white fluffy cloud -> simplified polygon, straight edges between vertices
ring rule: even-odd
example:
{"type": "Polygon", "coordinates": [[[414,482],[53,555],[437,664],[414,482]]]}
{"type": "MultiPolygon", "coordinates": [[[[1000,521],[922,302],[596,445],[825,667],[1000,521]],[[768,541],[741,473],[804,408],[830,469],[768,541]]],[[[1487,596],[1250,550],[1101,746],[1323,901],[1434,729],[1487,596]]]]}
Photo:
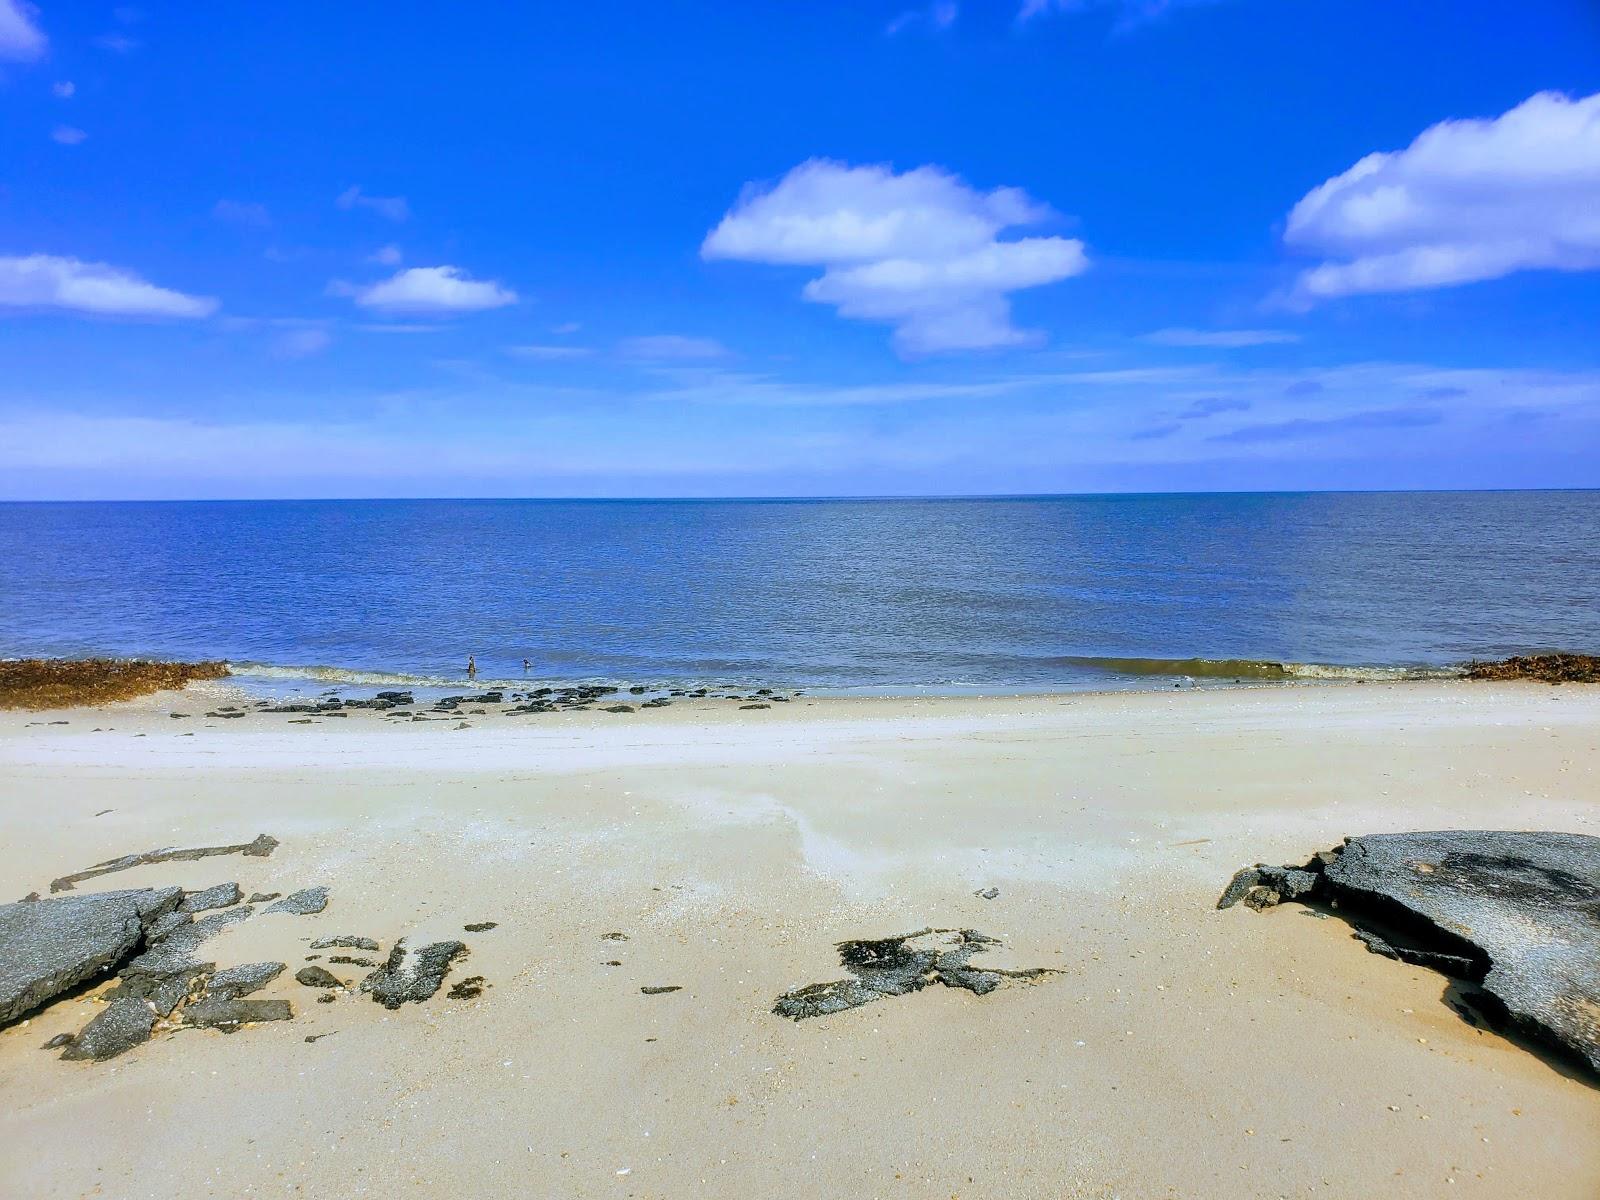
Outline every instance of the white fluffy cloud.
{"type": "Polygon", "coordinates": [[[1600,268],[1600,94],[1575,100],[1558,93],[1539,93],[1496,119],[1444,121],[1427,129],[1405,150],[1371,154],[1307,194],[1289,214],[1284,240],[1290,247],[1333,259],[1300,275],[1293,298],[1302,303],[1354,294],[1429,289],[1497,278],[1528,269],[1585,270],[1600,268]]]}
{"type": "Polygon", "coordinates": [[[88,263],[76,259],[46,255],[0,257],[0,305],[16,307],[63,309],[106,315],[185,317],[205,317],[218,308],[216,299],[188,295],[151,284],[136,275],[102,263],[88,263]]]}
{"type": "Polygon", "coordinates": [[[843,316],[893,324],[897,349],[910,355],[1035,343],[1041,336],[1015,328],[1011,322],[1008,292],[1063,280],[1086,270],[1088,264],[1082,241],[1051,236],[999,241],[999,235],[1011,227],[1036,224],[1053,214],[1015,187],[980,192],[939,167],[925,166],[897,174],[887,165],[852,166],[829,160],[807,160],[768,190],[749,188],[705,240],[701,251],[705,258],[824,267],[824,274],[805,285],[805,299],[834,305],[843,316]]]}
{"type": "Polygon", "coordinates": [[[495,281],[471,279],[461,268],[452,266],[411,267],[398,272],[388,279],[354,291],[354,300],[360,307],[397,312],[428,313],[466,312],[504,307],[518,302],[517,294],[495,281]]]}
{"type": "Polygon", "coordinates": [[[43,56],[47,46],[47,39],[34,20],[38,11],[24,0],[0,0],[0,60],[31,61],[43,56]]]}

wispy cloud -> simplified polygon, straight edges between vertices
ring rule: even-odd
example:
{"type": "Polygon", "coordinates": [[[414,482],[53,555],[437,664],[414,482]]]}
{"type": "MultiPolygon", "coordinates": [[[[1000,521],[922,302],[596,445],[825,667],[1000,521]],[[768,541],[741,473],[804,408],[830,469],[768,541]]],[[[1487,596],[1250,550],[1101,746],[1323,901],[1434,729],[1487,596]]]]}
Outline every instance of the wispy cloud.
{"type": "Polygon", "coordinates": [[[406,221],[410,214],[408,202],[404,196],[384,197],[365,194],[359,186],[351,186],[337,197],[335,202],[338,208],[349,211],[358,208],[368,209],[389,220],[398,223],[406,221]]]}
{"type": "Polygon", "coordinates": [[[618,342],[618,351],[623,357],[641,361],[658,361],[673,362],[722,359],[730,356],[732,351],[714,338],[668,334],[631,337],[618,342]]]}
{"type": "Polygon", "coordinates": [[[379,265],[397,266],[402,260],[402,252],[398,246],[392,243],[381,247],[368,256],[367,261],[379,265]]]}
{"type": "Polygon", "coordinates": [[[1396,408],[1364,411],[1337,417],[1321,418],[1303,418],[1248,426],[1211,436],[1210,440],[1225,442],[1258,442],[1296,440],[1348,432],[1413,428],[1438,424],[1445,418],[1441,410],[1421,408],[1396,408]]]}
{"type": "Polygon", "coordinates": [[[57,97],[63,99],[70,99],[75,95],[76,86],[70,79],[53,83],[51,87],[52,93],[57,97]]]}
{"type": "Polygon", "coordinates": [[[1539,93],[1496,119],[1444,121],[1425,130],[1405,150],[1370,154],[1309,192],[1290,212],[1284,236],[1288,247],[1330,259],[1300,275],[1290,299],[1297,306],[1348,295],[1438,288],[1498,278],[1519,271],[1539,269],[1571,271],[1600,270],[1600,93],[1576,101],[1556,92],[1539,93]]]}
{"type": "Polygon", "coordinates": [[[103,49],[120,54],[129,54],[140,48],[142,43],[136,39],[117,33],[108,33],[94,38],[94,44],[103,49]]]}
{"type": "Polygon", "coordinates": [[[333,339],[331,334],[327,329],[319,327],[309,327],[287,331],[279,337],[275,345],[275,351],[281,357],[289,359],[300,359],[316,355],[325,351],[332,345],[333,339]]]}
{"type": "Polygon", "coordinates": [[[212,298],[189,295],[154,285],[132,273],[103,263],[85,262],[72,258],[38,254],[20,257],[0,257],[0,305],[23,308],[56,309],[103,315],[195,318],[207,316],[217,310],[218,302],[212,298]]]}
{"type": "Polygon", "coordinates": [[[474,280],[462,268],[451,266],[405,268],[387,280],[363,287],[337,283],[329,287],[336,294],[349,294],[359,307],[396,312],[448,314],[486,310],[516,304],[518,295],[494,280],[474,280]]]}
{"type": "Polygon", "coordinates": [[[514,357],[536,361],[567,361],[581,359],[592,356],[593,352],[592,348],[574,345],[528,344],[505,347],[505,352],[514,357]]]}
{"type": "Polygon", "coordinates": [[[913,29],[922,29],[936,32],[945,30],[954,24],[959,14],[959,7],[955,0],[936,0],[925,7],[906,10],[891,20],[884,30],[891,37],[913,29]]]}
{"type": "Polygon", "coordinates": [[[47,50],[48,39],[37,23],[37,9],[25,0],[0,0],[0,60],[27,62],[41,58],[47,50]]]}
{"type": "Polygon", "coordinates": [[[1258,329],[1232,330],[1202,330],[1186,328],[1167,328],[1144,335],[1144,340],[1153,344],[1175,347],[1200,348],[1242,348],[1266,345],[1297,343],[1301,340],[1300,335],[1291,331],[1258,329]]]}
{"type": "Polygon", "coordinates": [[[271,215],[265,205],[257,202],[240,202],[222,198],[213,206],[212,214],[216,219],[229,223],[249,228],[264,229],[272,225],[271,215]]]}
{"type": "Polygon", "coordinates": [[[1012,325],[1009,293],[1056,282],[1084,272],[1089,264],[1081,241],[1053,236],[1000,240],[1006,229],[1040,223],[1054,214],[1015,187],[980,192],[940,167],[926,166],[900,173],[885,165],[853,166],[820,158],[802,163],[771,188],[750,187],[701,245],[703,258],[824,268],[801,292],[806,300],[833,305],[845,317],[892,324],[896,347],[906,356],[1038,344],[1043,335],[1012,325]]]}
{"type": "Polygon", "coordinates": [[[59,144],[69,146],[76,146],[87,140],[88,134],[82,129],[65,124],[55,126],[51,133],[52,140],[59,144]]]}
{"type": "Polygon", "coordinates": [[[1192,402],[1177,414],[1180,420],[1199,420],[1224,413],[1249,411],[1252,407],[1251,401],[1233,397],[1203,397],[1192,402]]]}
{"type": "Polygon", "coordinates": [[[1177,9],[1201,6],[1219,2],[1219,0],[1022,0],[1017,15],[1017,24],[1026,24],[1051,15],[1073,15],[1095,10],[1109,10],[1116,15],[1116,31],[1123,32],[1157,20],[1177,9]]]}

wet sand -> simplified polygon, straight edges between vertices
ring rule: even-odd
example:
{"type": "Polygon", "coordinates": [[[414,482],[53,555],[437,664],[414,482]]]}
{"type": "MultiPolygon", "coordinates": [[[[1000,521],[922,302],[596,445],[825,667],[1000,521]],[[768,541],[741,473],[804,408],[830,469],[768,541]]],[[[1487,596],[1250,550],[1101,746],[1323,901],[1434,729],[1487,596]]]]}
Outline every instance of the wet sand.
{"type": "Polygon", "coordinates": [[[99,1196],[1134,1197],[1596,1196],[1600,1189],[1600,1089],[1551,1060],[1466,1023],[1443,1002],[1444,977],[1368,953],[1344,924],[1290,905],[1263,914],[1212,907],[1233,870],[1253,861],[1298,861],[1350,834],[1429,828],[1541,828],[1600,834],[1600,688],[1522,684],[1410,684],[974,699],[804,699],[758,712],[707,703],[625,715],[593,712],[395,724],[369,712],[293,726],[285,716],[171,720],[227,700],[217,684],[95,711],[0,714],[0,893],[10,900],[106,858],[160,846],[242,842],[264,831],[282,840],[273,857],[149,865],[80,885],[82,890],[237,880],[248,894],[329,884],[333,901],[316,917],[254,916],[205,945],[221,966],[275,957],[291,967],[261,995],[291,998],[297,1018],[234,1033],[178,1031],[105,1063],[66,1063],[37,1047],[93,1015],[95,990],[0,1032],[0,1173],[6,1196],[99,1196]],[[844,976],[831,944],[933,926],[971,926],[1004,942],[984,957],[998,966],[1060,970],[983,996],[940,987],[795,1024],[769,1012],[781,991],[844,976]],[[337,934],[462,938],[472,953],[451,976],[484,975],[484,995],[387,1011],[357,995],[324,1005],[291,978],[311,938],[337,934]]]}

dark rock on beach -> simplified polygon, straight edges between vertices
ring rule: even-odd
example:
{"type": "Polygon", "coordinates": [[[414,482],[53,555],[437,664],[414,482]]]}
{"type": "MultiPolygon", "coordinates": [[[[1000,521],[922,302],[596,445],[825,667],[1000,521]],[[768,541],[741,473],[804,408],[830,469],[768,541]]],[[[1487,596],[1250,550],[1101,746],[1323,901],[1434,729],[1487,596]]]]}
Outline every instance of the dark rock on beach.
{"type": "Polygon", "coordinates": [[[0,1026],[19,1019],[61,993],[117,966],[139,946],[151,924],[174,909],[184,895],[179,887],[111,892],[0,905],[0,1026]]]}
{"type": "Polygon", "coordinates": [[[300,890],[272,904],[266,909],[265,913],[286,913],[294,915],[310,915],[322,912],[326,908],[330,892],[327,886],[319,886],[300,890]]]}
{"type": "Polygon", "coordinates": [[[179,907],[182,912],[192,913],[206,911],[230,906],[239,902],[242,895],[239,885],[235,882],[217,884],[204,890],[187,893],[179,907]]]}
{"type": "Polygon", "coordinates": [[[1507,1026],[1581,1060],[1600,1076],[1600,838],[1577,834],[1541,832],[1453,831],[1358,836],[1298,867],[1250,867],[1238,873],[1218,901],[1219,909],[1241,901],[1260,910],[1292,898],[1332,905],[1371,950],[1400,960],[1437,969],[1477,985],[1471,1000],[1494,1023],[1507,1026]]]}
{"type": "Polygon", "coordinates": [[[984,995],[997,989],[1005,979],[1035,979],[1054,972],[1049,968],[1010,970],[971,967],[971,957],[1001,943],[976,930],[929,929],[882,939],[845,941],[837,944],[840,960],[853,978],[810,985],[784,993],[777,999],[773,1013],[796,1020],[831,1014],[890,997],[909,994],[935,983],[984,995]]]}
{"type": "Polygon", "coordinates": [[[372,995],[375,1001],[392,1010],[408,1002],[419,1003],[430,998],[437,992],[454,961],[467,953],[467,947],[459,941],[437,942],[413,951],[403,939],[394,945],[385,964],[363,980],[360,991],[372,995]]]}
{"type": "Polygon", "coordinates": [[[217,971],[207,980],[206,986],[208,995],[224,999],[240,999],[251,994],[268,984],[286,969],[286,964],[279,962],[260,962],[235,966],[217,971]]]}
{"type": "Polygon", "coordinates": [[[182,1015],[184,1025],[201,1028],[216,1028],[232,1033],[244,1024],[292,1019],[293,1014],[290,1002],[280,998],[254,999],[231,999],[209,996],[185,1008],[182,1015]]]}
{"type": "Polygon", "coordinates": [[[150,942],[142,953],[127,963],[122,972],[124,978],[139,975],[150,975],[165,979],[185,970],[194,969],[202,966],[196,956],[199,946],[212,936],[231,925],[252,916],[254,910],[248,906],[240,906],[216,912],[180,925],[150,942]]]}
{"type": "Polygon", "coordinates": [[[310,944],[310,948],[314,950],[333,948],[343,948],[376,951],[379,947],[378,942],[369,938],[352,935],[337,935],[314,940],[310,944]]]}
{"type": "Polygon", "coordinates": [[[302,986],[321,988],[341,988],[346,985],[330,972],[319,966],[307,966],[297,970],[295,978],[302,986]]]}
{"type": "MultiPolygon", "coordinates": [[[[472,932],[481,932],[491,930],[497,928],[497,922],[491,921],[464,924],[465,931],[472,932]]],[[[377,949],[374,945],[371,949],[377,949]]]]}
{"type": "Polygon", "coordinates": [[[181,849],[166,848],[130,855],[100,863],[84,871],[56,879],[49,885],[52,893],[73,889],[75,884],[89,879],[139,866],[172,861],[193,861],[212,856],[234,854],[255,857],[268,857],[278,845],[278,840],[262,833],[251,842],[224,846],[185,848],[181,849]]]}
{"type": "Polygon", "coordinates": [[[150,1039],[157,1014],[142,1000],[133,996],[121,996],[112,1000],[72,1040],[60,1057],[66,1060],[107,1060],[150,1039]]]}

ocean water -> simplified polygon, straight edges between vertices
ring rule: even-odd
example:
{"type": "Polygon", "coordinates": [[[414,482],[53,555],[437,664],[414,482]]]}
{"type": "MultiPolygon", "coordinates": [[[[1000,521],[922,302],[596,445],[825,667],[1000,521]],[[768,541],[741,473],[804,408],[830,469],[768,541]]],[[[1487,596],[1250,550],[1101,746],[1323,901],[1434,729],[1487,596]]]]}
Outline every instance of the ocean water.
{"type": "Polygon", "coordinates": [[[0,504],[0,656],[95,654],[228,660],[256,679],[378,686],[391,683],[459,685],[470,653],[484,682],[732,683],[823,688],[974,690],[1169,685],[1171,675],[1259,678],[1426,673],[1478,658],[1543,649],[1600,650],[1600,492],[1166,495],[971,499],[672,501],[388,501],[0,504]]]}

